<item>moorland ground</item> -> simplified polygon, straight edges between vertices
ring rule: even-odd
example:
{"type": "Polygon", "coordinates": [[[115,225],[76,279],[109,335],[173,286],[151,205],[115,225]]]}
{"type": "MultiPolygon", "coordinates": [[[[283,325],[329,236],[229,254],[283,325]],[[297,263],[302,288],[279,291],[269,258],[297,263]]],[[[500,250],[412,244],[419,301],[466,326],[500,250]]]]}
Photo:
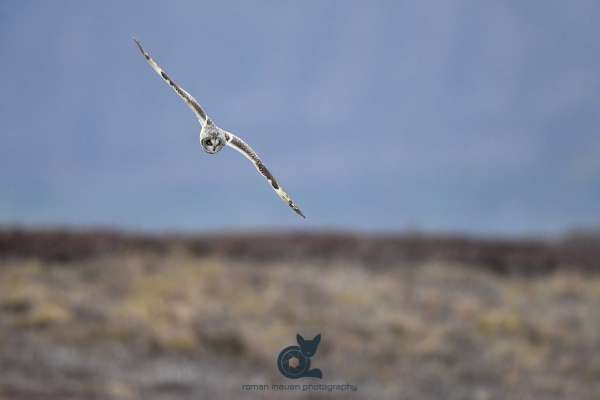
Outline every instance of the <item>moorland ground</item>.
{"type": "Polygon", "coordinates": [[[0,231],[0,399],[163,399],[304,398],[429,399],[595,399],[600,391],[600,241],[594,236],[551,241],[533,240],[500,240],[416,235],[382,236],[330,233],[294,233],[226,234],[214,236],[145,235],[95,231],[22,230],[6,228],[0,231]],[[321,332],[323,339],[312,365],[323,370],[323,384],[350,383],[359,388],[357,392],[252,393],[241,391],[242,384],[303,384],[313,380],[290,381],[280,375],[274,362],[280,349],[294,343],[297,332],[309,337],[321,332]]]}

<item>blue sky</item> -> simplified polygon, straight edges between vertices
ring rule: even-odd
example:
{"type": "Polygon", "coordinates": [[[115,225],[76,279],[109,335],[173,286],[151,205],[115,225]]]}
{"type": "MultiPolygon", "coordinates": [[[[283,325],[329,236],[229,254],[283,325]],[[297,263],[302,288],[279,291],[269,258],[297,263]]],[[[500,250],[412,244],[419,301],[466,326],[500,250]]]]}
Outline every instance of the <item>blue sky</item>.
{"type": "Polygon", "coordinates": [[[4,1],[0,5],[0,54],[3,76],[0,86],[0,224],[98,225],[150,230],[201,230],[267,228],[317,229],[325,227],[375,231],[413,229],[493,234],[550,234],[600,223],[600,5],[595,1],[508,2],[436,1],[351,2],[347,1],[131,2],[4,1]],[[190,110],[148,67],[130,39],[135,36],[174,79],[197,98],[212,118],[220,125],[249,141],[308,217],[304,222],[280,201],[245,158],[228,148],[212,157],[202,152],[198,142],[199,126],[190,110]]]}

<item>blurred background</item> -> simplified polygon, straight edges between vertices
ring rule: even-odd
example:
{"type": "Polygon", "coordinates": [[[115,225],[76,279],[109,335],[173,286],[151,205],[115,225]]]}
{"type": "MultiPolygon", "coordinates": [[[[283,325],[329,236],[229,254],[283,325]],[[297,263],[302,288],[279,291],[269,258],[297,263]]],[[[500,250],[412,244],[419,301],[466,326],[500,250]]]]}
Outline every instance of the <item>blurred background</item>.
{"type": "Polygon", "coordinates": [[[0,4],[0,55],[3,77],[0,89],[0,399],[69,398],[237,398],[244,384],[294,383],[279,374],[274,363],[280,348],[293,344],[296,333],[324,336],[313,365],[323,370],[323,383],[353,383],[360,389],[355,393],[287,393],[296,397],[500,399],[591,399],[600,392],[600,265],[600,80],[599,3],[583,1],[561,2],[374,1],[77,2],[5,1],[0,4]],[[192,112],[146,64],[131,38],[136,37],[175,81],[192,94],[219,125],[247,140],[308,217],[303,221],[281,202],[249,162],[231,149],[209,157],[198,144],[199,126],[192,112]]]}

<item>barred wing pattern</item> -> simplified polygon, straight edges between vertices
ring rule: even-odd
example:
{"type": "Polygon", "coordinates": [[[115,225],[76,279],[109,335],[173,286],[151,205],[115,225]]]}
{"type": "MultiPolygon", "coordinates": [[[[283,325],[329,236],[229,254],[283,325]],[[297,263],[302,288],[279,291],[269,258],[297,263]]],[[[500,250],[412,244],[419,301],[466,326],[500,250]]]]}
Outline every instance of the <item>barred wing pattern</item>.
{"type": "Polygon", "coordinates": [[[143,48],[139,40],[133,39],[144,57],[155,72],[163,78],[169,85],[188,105],[194,112],[201,124],[205,124],[208,118],[207,115],[198,102],[186,91],[174,82],[166,73],[150,56],[143,48]]]}
{"type": "Polygon", "coordinates": [[[258,171],[265,177],[278,196],[285,202],[299,215],[304,218],[306,218],[300,209],[297,205],[279,184],[275,178],[263,163],[254,150],[240,138],[228,132],[228,139],[227,144],[234,149],[241,153],[253,163],[258,171]]]}

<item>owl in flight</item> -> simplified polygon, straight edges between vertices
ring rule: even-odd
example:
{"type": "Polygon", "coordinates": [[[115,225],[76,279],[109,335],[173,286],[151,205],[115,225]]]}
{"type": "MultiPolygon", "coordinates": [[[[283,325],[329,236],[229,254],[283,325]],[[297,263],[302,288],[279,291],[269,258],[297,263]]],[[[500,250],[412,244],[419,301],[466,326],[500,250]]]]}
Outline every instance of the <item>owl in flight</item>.
{"type": "Polygon", "coordinates": [[[157,74],[183,99],[196,115],[202,127],[200,133],[200,143],[205,152],[209,154],[214,154],[218,152],[227,145],[238,151],[251,161],[259,172],[263,175],[279,197],[288,204],[291,209],[305,219],[305,217],[301,210],[280,185],[272,174],[266,167],[253,149],[239,137],[217,126],[193,97],[170,78],[166,73],[150,56],[144,49],[139,41],[134,39],[137,46],[148,63],[157,74]]]}

